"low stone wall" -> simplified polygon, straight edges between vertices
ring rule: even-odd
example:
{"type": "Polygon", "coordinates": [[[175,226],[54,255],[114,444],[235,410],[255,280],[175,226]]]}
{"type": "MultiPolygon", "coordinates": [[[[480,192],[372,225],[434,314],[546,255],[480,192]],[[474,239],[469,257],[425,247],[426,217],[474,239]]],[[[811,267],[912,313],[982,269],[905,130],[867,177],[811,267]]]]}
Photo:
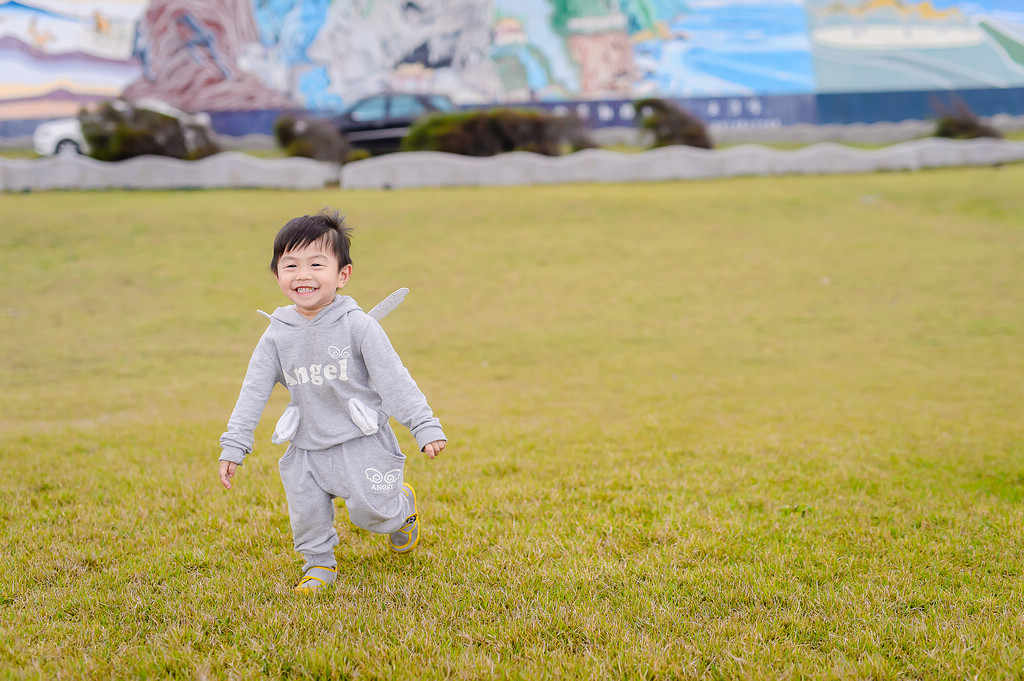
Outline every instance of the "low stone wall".
{"type": "Polygon", "coordinates": [[[58,156],[39,159],[0,159],[0,191],[14,192],[65,189],[83,190],[98,189],[267,188],[296,189],[319,189],[339,182],[339,165],[300,158],[276,159],[262,159],[239,152],[225,152],[195,162],[156,156],[139,157],[115,163],[103,162],[84,156],[58,156]]]}
{"type": "Polygon", "coordinates": [[[195,162],[150,156],[109,164],[85,157],[57,157],[28,160],[0,158],[0,192],[54,190],[231,188],[272,188],[310,190],[339,185],[347,189],[378,189],[416,187],[489,186],[592,182],[643,182],[759,175],[864,173],[883,171],[909,171],[939,167],[996,165],[1024,160],[1024,142],[987,139],[961,141],[927,138],[873,150],[864,150],[824,142],[788,152],[751,144],[715,150],[676,146],[637,153],[588,150],[557,158],[519,152],[481,159],[435,152],[406,152],[367,159],[342,166],[300,158],[263,159],[237,152],[227,152],[195,162]]]}
{"type": "Polygon", "coordinates": [[[341,175],[341,186],[352,189],[454,186],[488,186],[590,182],[626,182],[713,178],[759,175],[867,173],[879,171],[911,171],[934,167],[994,165],[1024,160],[1024,143],[989,139],[959,141],[931,138],[907,142],[877,150],[863,150],[830,143],[821,143],[791,151],[781,151],[757,145],[742,145],[721,150],[707,150],[681,146],[666,147],[636,154],[620,153],[603,150],[587,150],[556,158],[518,152],[483,158],[467,157],[434,152],[411,152],[368,159],[344,166],[341,175]]]}

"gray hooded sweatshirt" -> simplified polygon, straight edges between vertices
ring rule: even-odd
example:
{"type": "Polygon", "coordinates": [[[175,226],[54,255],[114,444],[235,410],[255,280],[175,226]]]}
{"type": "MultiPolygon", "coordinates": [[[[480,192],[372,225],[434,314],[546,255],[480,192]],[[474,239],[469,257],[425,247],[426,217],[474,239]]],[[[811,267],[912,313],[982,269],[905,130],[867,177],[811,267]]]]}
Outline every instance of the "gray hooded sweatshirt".
{"type": "Polygon", "coordinates": [[[275,385],[279,382],[289,390],[291,398],[289,409],[298,410],[298,425],[290,439],[294,446],[307,450],[324,450],[366,434],[368,428],[384,427],[390,415],[411,431],[420,449],[430,442],[446,439],[439,422],[378,322],[363,312],[351,297],[339,295],[312,320],[307,320],[292,306],[277,308],[270,317],[271,322],[255,348],[236,404],[220,442],[223,451],[220,459],[241,464],[253,448],[253,433],[275,385]]]}

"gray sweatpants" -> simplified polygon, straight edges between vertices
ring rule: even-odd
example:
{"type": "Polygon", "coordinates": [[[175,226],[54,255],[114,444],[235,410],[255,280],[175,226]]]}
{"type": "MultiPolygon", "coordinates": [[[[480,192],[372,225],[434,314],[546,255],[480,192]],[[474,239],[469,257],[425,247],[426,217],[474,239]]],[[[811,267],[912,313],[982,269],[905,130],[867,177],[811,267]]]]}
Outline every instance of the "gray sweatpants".
{"type": "Polygon", "coordinates": [[[391,428],[386,423],[377,433],[352,440],[326,450],[308,451],[290,445],[279,462],[279,469],[286,496],[295,549],[306,559],[304,570],[314,566],[334,567],[336,563],[333,549],[339,542],[334,526],[335,508],[333,499],[343,498],[351,521],[359,527],[376,533],[387,534],[397,530],[412,511],[411,502],[402,492],[405,457],[391,428]]]}

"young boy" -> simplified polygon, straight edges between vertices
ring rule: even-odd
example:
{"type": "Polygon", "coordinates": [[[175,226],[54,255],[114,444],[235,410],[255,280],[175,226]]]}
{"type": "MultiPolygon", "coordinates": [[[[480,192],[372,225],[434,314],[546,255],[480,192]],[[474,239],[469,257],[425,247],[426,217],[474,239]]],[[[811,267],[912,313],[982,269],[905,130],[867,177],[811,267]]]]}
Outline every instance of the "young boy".
{"type": "Polygon", "coordinates": [[[350,254],[351,231],[335,212],[292,218],[276,235],[270,267],[284,295],[295,304],[277,309],[252,355],[239,397],[221,440],[220,480],[228,490],[237,468],[252,451],[254,430],[276,383],[287,386],[291,401],[275,432],[274,443],[291,442],[278,466],[286,495],[295,548],[305,559],[302,579],[294,589],[301,592],[314,592],[333,583],[337,572],[334,550],[339,541],[334,526],[334,498],[343,497],[352,523],[362,528],[389,536],[390,550],[402,554],[415,548],[420,530],[413,487],[403,481],[404,456],[388,421],[390,414],[410,430],[420,448],[432,459],[445,448],[446,438],[437,419],[377,321],[362,311],[351,297],[338,294],[350,278],[353,266],[350,254]]]}

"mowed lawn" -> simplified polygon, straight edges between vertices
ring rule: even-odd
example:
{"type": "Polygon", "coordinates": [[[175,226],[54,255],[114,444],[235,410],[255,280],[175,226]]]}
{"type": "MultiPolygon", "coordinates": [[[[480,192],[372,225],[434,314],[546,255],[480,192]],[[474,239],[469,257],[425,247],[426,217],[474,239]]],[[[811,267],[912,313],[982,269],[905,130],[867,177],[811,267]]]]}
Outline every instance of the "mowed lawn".
{"type": "Polygon", "coordinates": [[[850,176],[762,178],[680,183],[370,192],[209,191],[0,194],[0,678],[402,678],[1020,678],[1024,673],[1024,165],[1007,167],[850,176]],[[446,427],[450,447],[434,462],[414,453],[407,431],[397,430],[410,455],[405,475],[418,489],[424,536],[413,555],[389,556],[384,539],[353,528],[339,505],[339,581],[326,595],[302,598],[290,591],[299,576],[270,432],[288,397],[275,392],[257,434],[256,450],[227,492],[216,481],[218,443],[267,312],[286,302],[267,269],[273,235],[287,219],[328,206],[340,207],[356,230],[351,294],[367,309],[400,285],[412,293],[382,324],[446,427]]]}

